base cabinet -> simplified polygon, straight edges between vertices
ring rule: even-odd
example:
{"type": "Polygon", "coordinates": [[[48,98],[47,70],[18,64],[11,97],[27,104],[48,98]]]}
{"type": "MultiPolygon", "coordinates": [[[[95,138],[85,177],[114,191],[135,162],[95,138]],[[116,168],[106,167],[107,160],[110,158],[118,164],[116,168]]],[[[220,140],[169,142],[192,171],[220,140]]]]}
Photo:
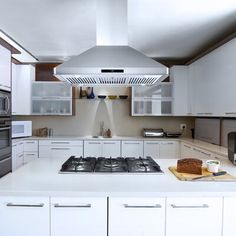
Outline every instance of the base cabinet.
{"type": "Polygon", "coordinates": [[[64,235],[73,236],[79,236],[77,235],[86,236],[107,236],[107,198],[66,198],[64,197],[60,198],[56,197],[51,199],[51,236],[66,236],[64,235]]]}
{"type": "Polygon", "coordinates": [[[185,236],[190,236],[208,235],[221,236],[222,232],[222,198],[167,198],[166,225],[166,236],[174,236],[178,235],[185,236]]]}
{"type": "Polygon", "coordinates": [[[224,214],[223,223],[223,236],[235,236],[236,234],[235,227],[236,209],[236,197],[225,197],[224,200],[224,209],[223,216],[224,214]]]}
{"type": "Polygon", "coordinates": [[[49,219],[49,198],[45,197],[0,197],[0,223],[1,235],[8,236],[50,236],[49,219]]]}
{"type": "Polygon", "coordinates": [[[165,198],[109,198],[109,236],[129,236],[133,235],[138,236],[165,236],[165,198]]]}

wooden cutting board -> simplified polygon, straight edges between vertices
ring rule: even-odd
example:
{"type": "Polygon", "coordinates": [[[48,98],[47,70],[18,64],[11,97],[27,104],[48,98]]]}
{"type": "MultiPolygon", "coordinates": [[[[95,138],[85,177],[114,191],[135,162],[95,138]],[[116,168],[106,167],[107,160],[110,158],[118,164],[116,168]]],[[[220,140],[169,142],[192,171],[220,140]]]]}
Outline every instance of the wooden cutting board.
{"type": "Polygon", "coordinates": [[[236,181],[236,177],[233,176],[227,173],[227,174],[219,176],[213,176],[196,180],[194,180],[192,179],[198,177],[202,176],[206,176],[212,174],[211,172],[208,172],[206,167],[202,167],[202,175],[191,174],[185,173],[181,173],[177,172],[177,167],[173,166],[172,165],[169,169],[179,180],[184,181],[211,181],[232,182],[236,181]]]}

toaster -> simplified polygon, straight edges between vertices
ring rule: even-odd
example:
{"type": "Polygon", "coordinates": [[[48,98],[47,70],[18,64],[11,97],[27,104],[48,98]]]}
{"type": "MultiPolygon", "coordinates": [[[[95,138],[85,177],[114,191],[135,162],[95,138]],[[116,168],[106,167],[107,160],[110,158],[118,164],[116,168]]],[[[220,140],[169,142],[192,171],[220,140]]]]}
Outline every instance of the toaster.
{"type": "Polygon", "coordinates": [[[144,128],[143,131],[143,137],[164,137],[164,130],[160,128],[156,129],[152,129],[144,128]]]}

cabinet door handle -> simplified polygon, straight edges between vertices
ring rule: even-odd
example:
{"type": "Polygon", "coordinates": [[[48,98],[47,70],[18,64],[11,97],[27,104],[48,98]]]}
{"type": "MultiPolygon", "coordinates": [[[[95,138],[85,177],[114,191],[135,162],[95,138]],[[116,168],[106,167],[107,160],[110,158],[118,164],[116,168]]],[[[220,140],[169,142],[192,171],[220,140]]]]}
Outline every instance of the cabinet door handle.
{"type": "Polygon", "coordinates": [[[113,145],[117,143],[113,142],[105,142],[102,144],[112,144],[113,145]]]}
{"type": "Polygon", "coordinates": [[[53,97],[42,97],[42,99],[50,99],[51,100],[56,99],[60,99],[60,97],[55,97],[51,96],[53,97]]]}
{"type": "Polygon", "coordinates": [[[77,205],[62,205],[57,203],[53,205],[55,206],[53,207],[58,208],[91,208],[91,204],[77,205]]]}
{"type": "Polygon", "coordinates": [[[225,112],[226,115],[232,115],[230,114],[235,115],[236,115],[236,112],[225,112]]]}
{"type": "Polygon", "coordinates": [[[37,204],[21,204],[7,203],[6,206],[9,207],[42,207],[45,205],[43,203],[37,204]]]}
{"type": "Polygon", "coordinates": [[[212,115],[214,113],[210,112],[202,112],[204,113],[200,112],[202,113],[198,113],[196,114],[203,115],[212,115]]]}
{"type": "Polygon", "coordinates": [[[191,147],[186,145],[182,145],[185,147],[191,149],[191,147]]]}
{"type": "Polygon", "coordinates": [[[124,207],[127,208],[161,208],[163,207],[159,204],[151,205],[134,205],[124,204],[124,207]]]}
{"type": "Polygon", "coordinates": [[[209,208],[209,205],[208,204],[196,205],[179,205],[171,204],[171,207],[174,208],[209,208]]]}
{"type": "Polygon", "coordinates": [[[34,144],[36,142],[34,141],[26,141],[27,144],[34,144]]]}
{"type": "Polygon", "coordinates": [[[58,141],[54,141],[56,142],[51,142],[51,144],[70,144],[70,142],[58,141]]]}
{"type": "Polygon", "coordinates": [[[20,158],[24,156],[24,154],[22,154],[17,157],[20,158]]]}
{"type": "Polygon", "coordinates": [[[88,144],[102,144],[99,142],[88,142],[88,144]]]}
{"type": "Polygon", "coordinates": [[[208,156],[208,157],[212,155],[211,154],[203,152],[202,150],[201,153],[208,156]]]}
{"type": "Polygon", "coordinates": [[[35,156],[36,154],[29,153],[25,153],[26,156],[35,156]]]}
{"type": "Polygon", "coordinates": [[[163,145],[173,145],[174,143],[169,142],[167,143],[160,143],[163,145]]]}
{"type": "Polygon", "coordinates": [[[160,143],[156,142],[148,142],[145,144],[152,145],[156,145],[160,143]]]}
{"type": "Polygon", "coordinates": [[[201,152],[201,150],[194,148],[193,149],[194,151],[201,152]]]}
{"type": "Polygon", "coordinates": [[[59,148],[51,148],[51,150],[70,150],[70,148],[61,148],[57,147],[59,148]]]}
{"type": "Polygon", "coordinates": [[[134,145],[139,145],[141,143],[137,142],[126,142],[123,144],[134,145]]]}

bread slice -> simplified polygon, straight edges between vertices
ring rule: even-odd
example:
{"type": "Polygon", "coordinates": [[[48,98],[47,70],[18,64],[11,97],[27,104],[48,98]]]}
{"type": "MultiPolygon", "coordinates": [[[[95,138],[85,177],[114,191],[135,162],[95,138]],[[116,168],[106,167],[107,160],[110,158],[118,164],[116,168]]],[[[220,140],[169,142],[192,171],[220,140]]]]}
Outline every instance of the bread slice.
{"type": "Polygon", "coordinates": [[[202,160],[194,158],[184,158],[186,159],[181,159],[177,161],[177,172],[185,173],[194,174],[202,175],[202,160]]]}

